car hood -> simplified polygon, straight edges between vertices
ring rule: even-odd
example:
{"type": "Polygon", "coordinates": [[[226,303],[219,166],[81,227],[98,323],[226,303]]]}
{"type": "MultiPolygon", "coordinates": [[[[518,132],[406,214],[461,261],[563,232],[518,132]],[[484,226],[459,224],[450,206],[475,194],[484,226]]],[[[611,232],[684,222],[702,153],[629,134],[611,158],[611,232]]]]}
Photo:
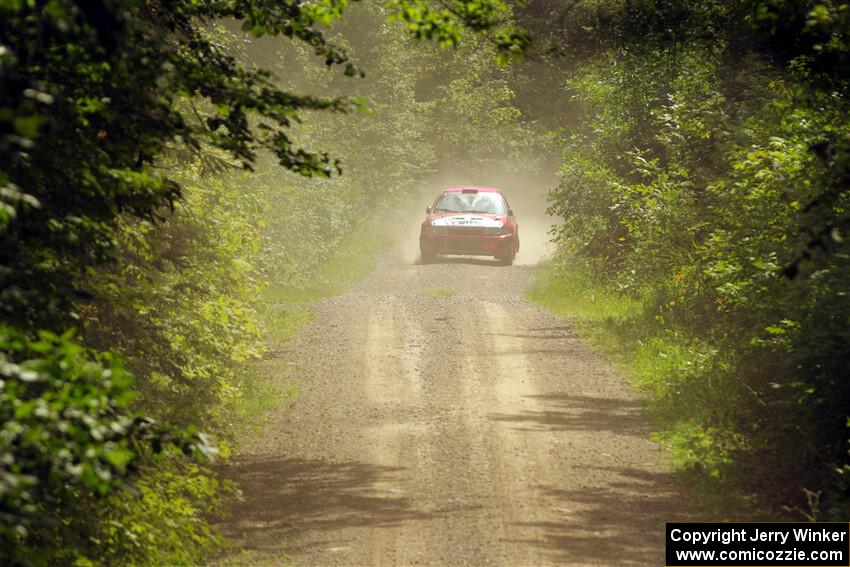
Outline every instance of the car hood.
{"type": "Polygon", "coordinates": [[[507,222],[507,216],[503,215],[476,213],[440,213],[429,215],[428,222],[433,226],[460,227],[473,227],[500,228],[507,222]]]}

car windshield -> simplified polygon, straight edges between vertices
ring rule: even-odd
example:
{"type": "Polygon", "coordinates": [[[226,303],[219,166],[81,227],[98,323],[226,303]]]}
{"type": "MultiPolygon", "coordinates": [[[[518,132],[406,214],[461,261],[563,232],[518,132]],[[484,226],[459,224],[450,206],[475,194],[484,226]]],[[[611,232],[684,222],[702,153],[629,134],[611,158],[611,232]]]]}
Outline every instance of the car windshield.
{"type": "Polygon", "coordinates": [[[439,212],[473,213],[496,214],[505,214],[505,210],[503,201],[498,193],[490,192],[465,193],[457,192],[444,192],[440,197],[434,207],[434,211],[439,212]]]}

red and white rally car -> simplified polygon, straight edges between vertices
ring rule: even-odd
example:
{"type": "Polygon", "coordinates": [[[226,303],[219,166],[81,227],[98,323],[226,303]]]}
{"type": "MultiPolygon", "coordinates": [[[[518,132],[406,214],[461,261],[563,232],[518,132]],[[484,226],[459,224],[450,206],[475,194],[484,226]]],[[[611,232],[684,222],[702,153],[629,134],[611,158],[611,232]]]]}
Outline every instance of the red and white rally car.
{"type": "Polygon", "coordinates": [[[420,242],[421,257],[423,262],[433,261],[438,254],[492,256],[507,264],[512,264],[520,246],[518,223],[509,204],[499,189],[485,187],[465,186],[446,188],[426,210],[427,217],[421,225],[420,242]]]}

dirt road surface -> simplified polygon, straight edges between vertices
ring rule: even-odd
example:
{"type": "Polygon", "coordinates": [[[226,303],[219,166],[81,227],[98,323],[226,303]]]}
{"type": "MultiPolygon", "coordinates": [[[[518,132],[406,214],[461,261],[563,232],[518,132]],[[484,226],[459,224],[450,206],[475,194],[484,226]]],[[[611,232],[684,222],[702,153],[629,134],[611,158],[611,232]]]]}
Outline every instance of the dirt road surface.
{"type": "Polygon", "coordinates": [[[239,482],[245,497],[222,528],[244,550],[229,562],[256,565],[339,566],[428,566],[663,565],[663,522],[688,519],[689,500],[666,467],[658,447],[652,442],[636,396],[603,360],[580,341],[567,323],[522,298],[532,276],[533,266],[501,266],[489,260],[453,259],[429,265],[415,265],[395,251],[381,257],[375,274],[343,296],[324,300],[315,305],[316,318],[281,355],[298,368],[300,394],[294,405],[274,412],[259,436],[249,441],[228,473],[239,482]]]}

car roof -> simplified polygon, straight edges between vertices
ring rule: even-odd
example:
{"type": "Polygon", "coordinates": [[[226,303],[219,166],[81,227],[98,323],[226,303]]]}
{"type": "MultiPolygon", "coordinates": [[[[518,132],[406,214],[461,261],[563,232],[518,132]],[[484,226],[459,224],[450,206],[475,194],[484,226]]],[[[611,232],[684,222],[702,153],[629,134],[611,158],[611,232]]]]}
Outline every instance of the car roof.
{"type": "Polygon", "coordinates": [[[461,192],[465,190],[474,190],[480,192],[488,192],[501,193],[500,189],[490,187],[470,186],[457,186],[455,187],[447,187],[443,189],[443,192],[461,192]]]}

